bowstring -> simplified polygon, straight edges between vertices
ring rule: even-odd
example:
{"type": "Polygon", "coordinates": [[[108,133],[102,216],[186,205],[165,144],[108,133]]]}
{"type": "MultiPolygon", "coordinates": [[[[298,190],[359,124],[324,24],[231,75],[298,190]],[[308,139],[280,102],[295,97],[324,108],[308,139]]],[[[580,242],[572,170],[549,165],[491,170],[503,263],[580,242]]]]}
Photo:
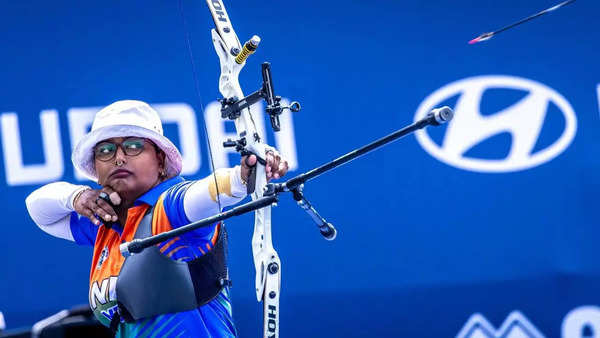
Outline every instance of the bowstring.
{"type": "Polygon", "coordinates": [[[178,1],[181,18],[182,18],[183,26],[188,53],[192,67],[192,70],[195,88],[196,95],[200,106],[202,115],[204,131],[208,142],[208,148],[211,166],[213,170],[213,177],[216,189],[216,197],[220,213],[222,209],[220,198],[220,194],[218,182],[216,175],[216,169],[214,163],[213,153],[210,139],[206,124],[205,113],[205,109],[203,103],[202,96],[200,90],[200,86],[197,74],[197,67],[194,58],[192,49],[191,38],[188,28],[187,20],[186,19],[184,13],[182,0],[178,1]]]}

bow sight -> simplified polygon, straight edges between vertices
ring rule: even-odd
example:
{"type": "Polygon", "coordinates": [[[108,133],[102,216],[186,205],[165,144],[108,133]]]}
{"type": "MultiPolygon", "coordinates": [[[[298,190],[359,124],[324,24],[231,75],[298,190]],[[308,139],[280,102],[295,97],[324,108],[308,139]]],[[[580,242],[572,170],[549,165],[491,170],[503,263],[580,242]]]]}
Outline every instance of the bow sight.
{"type": "MultiPolygon", "coordinates": [[[[279,116],[284,110],[288,109],[292,112],[299,112],[301,108],[300,102],[294,101],[288,106],[281,106],[281,96],[275,96],[274,91],[270,63],[264,62],[262,65],[262,71],[263,83],[260,89],[242,99],[235,97],[219,99],[222,105],[221,112],[221,117],[225,119],[234,120],[239,118],[243,110],[264,99],[267,104],[266,111],[270,118],[271,126],[275,132],[280,132],[280,123],[279,116]]],[[[247,149],[246,133],[244,132],[238,140],[229,139],[223,143],[224,148],[232,147],[243,156],[255,155],[260,164],[266,165],[266,160],[258,154],[247,149]]],[[[242,63],[256,49],[258,42],[252,43],[253,39],[260,39],[256,36],[246,43],[241,53],[239,50],[231,50],[235,55],[237,64],[242,63]],[[251,49],[246,46],[254,46],[251,49]]],[[[247,187],[247,194],[255,192],[256,173],[255,167],[251,167],[247,187]]],[[[253,136],[255,142],[260,142],[260,136],[255,132],[253,136]]]]}
{"type": "Polygon", "coordinates": [[[294,101],[288,106],[281,106],[281,96],[275,96],[274,91],[270,63],[264,62],[262,65],[262,71],[263,83],[260,89],[242,99],[235,97],[219,99],[222,105],[221,114],[222,118],[226,118],[232,120],[238,119],[243,109],[247,108],[263,99],[267,102],[266,111],[270,118],[272,129],[277,132],[280,131],[280,125],[279,116],[286,108],[295,113],[301,110],[300,102],[294,101]]]}

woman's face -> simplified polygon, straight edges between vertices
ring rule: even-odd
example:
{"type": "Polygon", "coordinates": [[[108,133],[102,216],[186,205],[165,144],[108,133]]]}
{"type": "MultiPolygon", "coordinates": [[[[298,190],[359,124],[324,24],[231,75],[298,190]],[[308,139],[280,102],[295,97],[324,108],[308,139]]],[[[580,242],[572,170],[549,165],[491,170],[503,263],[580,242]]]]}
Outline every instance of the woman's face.
{"type": "Polygon", "coordinates": [[[157,149],[153,143],[149,140],[141,138],[127,137],[119,137],[101,141],[94,147],[95,161],[95,167],[98,178],[98,183],[103,186],[109,186],[118,193],[121,197],[128,198],[137,198],[156,185],[161,182],[162,172],[164,172],[165,154],[157,149]]]}

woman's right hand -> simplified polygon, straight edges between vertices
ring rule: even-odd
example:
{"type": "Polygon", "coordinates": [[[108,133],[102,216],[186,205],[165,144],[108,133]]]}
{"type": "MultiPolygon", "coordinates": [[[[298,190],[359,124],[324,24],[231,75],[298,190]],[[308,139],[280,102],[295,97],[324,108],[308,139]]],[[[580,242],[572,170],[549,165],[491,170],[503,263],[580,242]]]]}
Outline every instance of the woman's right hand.
{"type": "Polygon", "coordinates": [[[73,207],[77,213],[90,219],[95,225],[99,225],[103,222],[117,222],[118,217],[113,207],[108,203],[99,197],[101,192],[107,193],[113,205],[117,206],[121,203],[121,199],[117,192],[116,192],[109,187],[104,187],[100,190],[88,189],[81,192],[75,198],[73,202],[73,207]]]}

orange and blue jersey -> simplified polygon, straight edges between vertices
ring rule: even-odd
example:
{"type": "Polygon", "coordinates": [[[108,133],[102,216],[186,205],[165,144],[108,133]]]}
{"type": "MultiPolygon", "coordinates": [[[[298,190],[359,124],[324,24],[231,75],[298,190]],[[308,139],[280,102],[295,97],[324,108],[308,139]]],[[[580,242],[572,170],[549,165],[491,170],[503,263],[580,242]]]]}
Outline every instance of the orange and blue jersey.
{"type": "MultiPolygon", "coordinates": [[[[95,246],[91,267],[89,297],[90,305],[96,316],[104,325],[109,326],[111,321],[117,310],[116,285],[121,267],[125,259],[120,253],[119,245],[123,242],[132,240],[139,224],[148,209],[154,206],[154,216],[152,222],[152,233],[157,234],[191,223],[184,211],[183,201],[186,191],[193,182],[187,181],[180,177],[174,177],[156,186],[140,197],[128,211],[127,221],[123,228],[117,227],[95,226],[90,220],[75,213],[71,215],[70,229],[77,244],[95,246]]],[[[205,305],[190,311],[165,314],[143,319],[132,323],[121,322],[116,337],[158,336],[163,337],[236,337],[236,332],[233,322],[228,288],[225,288],[217,297],[205,305]]],[[[213,226],[199,229],[160,244],[159,247],[162,254],[175,260],[188,261],[201,256],[214,247],[220,226],[213,226]]]]}

